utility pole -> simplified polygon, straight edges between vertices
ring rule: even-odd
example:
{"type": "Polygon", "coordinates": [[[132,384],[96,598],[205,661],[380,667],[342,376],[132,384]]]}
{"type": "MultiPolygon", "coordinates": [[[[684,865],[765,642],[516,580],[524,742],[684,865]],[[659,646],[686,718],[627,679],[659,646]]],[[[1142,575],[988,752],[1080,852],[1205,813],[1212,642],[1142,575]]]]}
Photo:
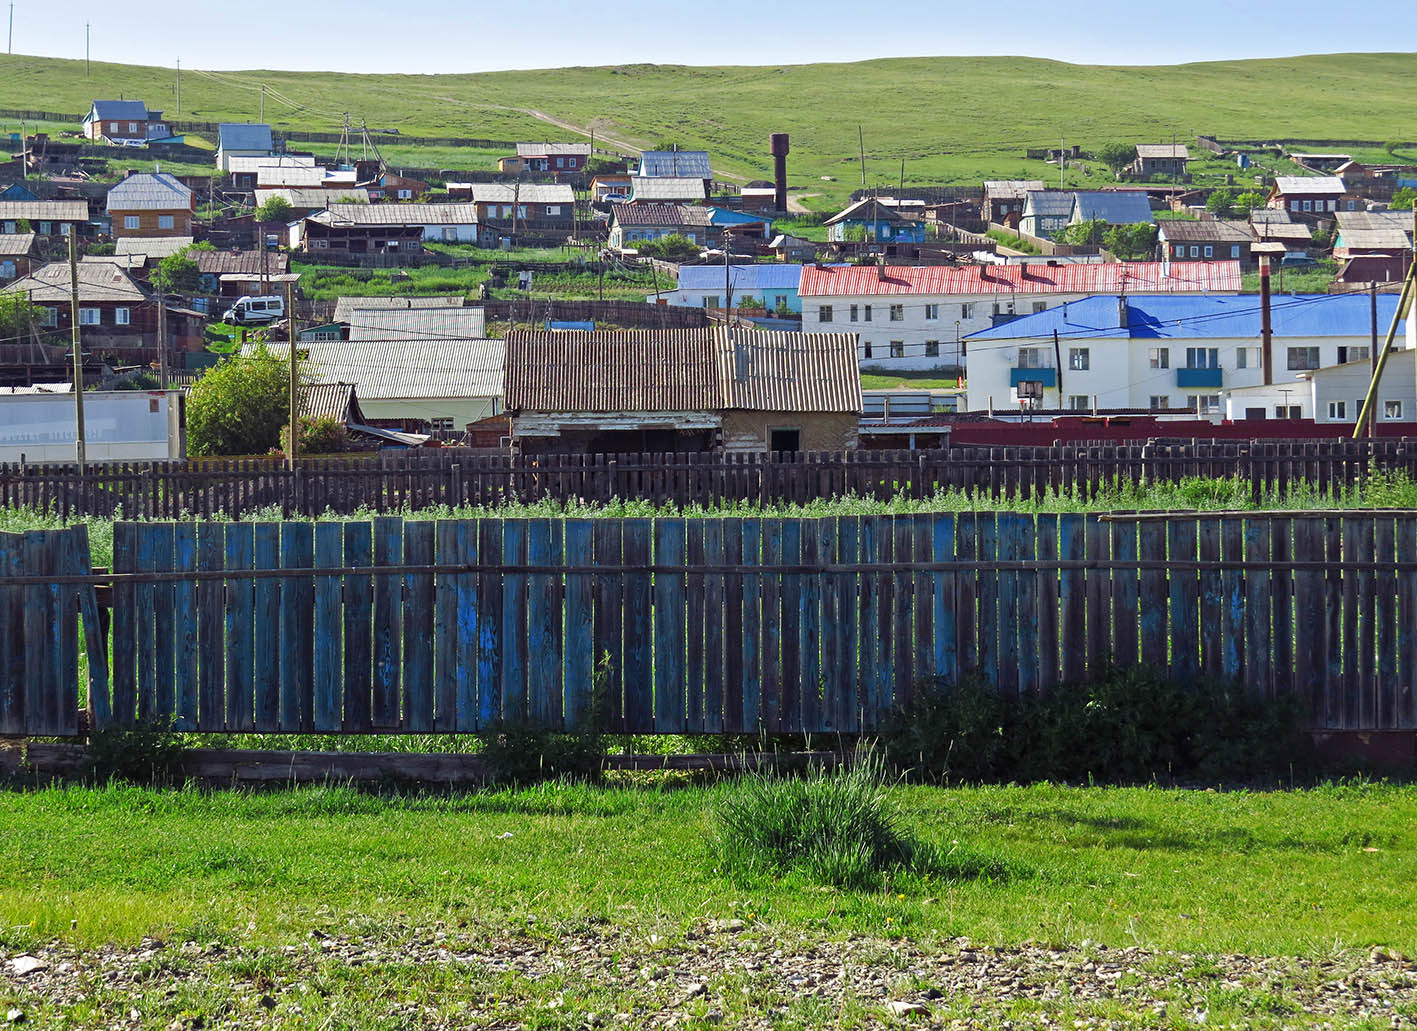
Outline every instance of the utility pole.
{"type": "Polygon", "coordinates": [[[1059,160],[1060,174],[1060,190],[1065,190],[1066,148],[1065,137],[1060,138],[1059,160]]]}
{"type": "Polygon", "coordinates": [[[181,77],[180,78],[181,67],[179,58],[176,62],[176,107],[177,117],[180,118],[181,114],[181,95],[180,91],[181,77]]]}
{"type": "Polygon", "coordinates": [[[7,53],[13,54],[13,16],[14,6],[13,2],[9,4],[9,28],[7,46],[7,53]]]}
{"type": "Polygon", "coordinates": [[[260,86],[260,115],[258,121],[264,124],[264,113],[265,91],[265,87],[263,83],[260,86]]]}
{"type": "MultiPolygon", "coordinates": [[[[1378,324],[1377,283],[1373,281],[1370,285],[1370,316],[1371,332],[1370,355],[1370,374],[1376,375],[1378,350],[1378,324]]],[[[1376,406],[1370,408],[1367,424],[1369,437],[1377,437],[1377,422],[1376,406]]]]}
{"type": "Polygon", "coordinates": [[[866,186],[866,169],[864,153],[864,138],[862,126],[858,123],[858,139],[860,156],[861,178],[861,183],[863,190],[866,186]]]}
{"type": "Polygon", "coordinates": [[[296,317],[293,302],[293,285],[288,279],[285,284],[285,296],[288,332],[289,372],[289,392],[288,403],[290,434],[288,453],[289,468],[294,472],[298,451],[298,375],[296,342],[297,338],[296,317]]]}
{"type": "Polygon", "coordinates": [[[167,390],[169,385],[168,350],[168,339],[166,323],[166,305],[167,295],[165,289],[156,296],[158,301],[157,316],[157,337],[159,356],[159,381],[161,390],[167,390]]]}
{"type": "Polygon", "coordinates": [[[86,79],[89,78],[90,70],[90,24],[86,22],[85,27],[86,38],[85,47],[85,71],[86,79]]]}
{"type": "Polygon", "coordinates": [[[1058,330],[1053,330],[1053,339],[1055,355],[1055,372],[1059,402],[1058,403],[1059,409],[1063,409],[1063,380],[1062,376],[1063,370],[1061,359],[1061,354],[1059,336],[1058,330]]]}
{"type": "Polygon", "coordinates": [[[71,319],[73,366],[73,387],[75,399],[76,429],[76,461],[80,474],[84,472],[86,460],[86,438],[83,399],[83,378],[77,249],[78,223],[73,223],[70,228],[69,239],[69,253],[71,296],[71,319]]]}
{"type": "Polygon", "coordinates": [[[732,234],[726,231],[722,235],[722,243],[724,255],[725,283],[725,320],[727,325],[732,326],[733,322],[731,276],[731,270],[729,258],[729,244],[732,234]]]}

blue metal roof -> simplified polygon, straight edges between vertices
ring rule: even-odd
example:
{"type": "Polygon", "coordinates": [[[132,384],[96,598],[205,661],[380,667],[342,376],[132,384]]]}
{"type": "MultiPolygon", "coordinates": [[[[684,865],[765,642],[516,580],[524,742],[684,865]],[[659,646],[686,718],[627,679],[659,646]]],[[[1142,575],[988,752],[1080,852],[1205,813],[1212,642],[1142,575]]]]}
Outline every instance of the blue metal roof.
{"type": "Polygon", "coordinates": [[[1098,219],[1112,225],[1121,225],[1153,222],[1153,216],[1146,194],[1136,191],[1079,191],[1074,206],[1074,217],[1084,221],[1098,219]]]}
{"type": "Polygon", "coordinates": [[[656,177],[680,177],[708,179],[712,177],[708,151],[680,150],[678,151],[646,151],[642,153],[637,175],[656,177]]]}
{"type": "Polygon", "coordinates": [[[96,120],[147,120],[150,114],[143,101],[110,100],[94,100],[91,113],[96,120]]]}
{"type": "Polygon", "coordinates": [[[271,128],[268,124],[250,123],[220,123],[219,128],[219,147],[224,150],[253,150],[269,152],[273,149],[271,128]]]}
{"type": "Polygon", "coordinates": [[[724,208],[709,207],[711,224],[718,225],[754,224],[766,222],[770,224],[772,220],[760,214],[751,214],[724,208]]]}
{"type": "MultiPolygon", "coordinates": [[[[800,264],[776,264],[761,264],[731,265],[729,275],[735,291],[751,291],[767,289],[797,290],[799,286],[802,268],[800,264]]],[[[680,266],[678,287],[682,290],[722,290],[725,280],[725,271],[723,265],[699,265],[695,266],[680,266]]]]}
{"type": "MultiPolygon", "coordinates": [[[[970,341],[1050,338],[1055,331],[1063,338],[1197,339],[1259,339],[1262,333],[1259,295],[1225,295],[1135,297],[1097,296],[1057,306],[965,337],[970,341]],[[1125,300],[1128,328],[1120,329],[1119,302],[1125,300]]],[[[1357,294],[1319,294],[1315,295],[1274,295],[1271,306],[1272,333],[1276,337],[1366,337],[1371,331],[1369,296],[1357,294]]],[[[1378,325],[1381,333],[1391,323],[1399,298],[1391,293],[1378,296],[1378,325]]]]}

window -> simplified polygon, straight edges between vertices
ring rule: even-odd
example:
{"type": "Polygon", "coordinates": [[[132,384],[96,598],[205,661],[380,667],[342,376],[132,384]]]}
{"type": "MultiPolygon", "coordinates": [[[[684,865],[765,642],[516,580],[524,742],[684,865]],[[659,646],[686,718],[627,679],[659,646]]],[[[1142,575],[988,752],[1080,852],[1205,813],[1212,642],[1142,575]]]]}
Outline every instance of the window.
{"type": "Polygon", "coordinates": [[[873,356],[872,346],[870,341],[863,341],[863,357],[870,360],[873,356]]]}
{"type": "Polygon", "coordinates": [[[412,199],[413,194],[411,189],[405,188],[401,188],[396,191],[397,199],[404,200],[412,199]]]}
{"type": "Polygon", "coordinates": [[[904,315],[904,308],[903,304],[893,304],[889,306],[889,320],[895,322],[903,321],[904,315]]]}
{"type": "Polygon", "coordinates": [[[1390,400],[1384,401],[1383,414],[1384,419],[1397,420],[1403,419],[1403,402],[1399,400],[1390,400]]]}
{"type": "Polygon", "coordinates": [[[961,303],[961,320],[967,320],[973,318],[973,303],[961,303]]]}
{"type": "Polygon", "coordinates": [[[565,168],[565,161],[564,157],[558,156],[556,159],[556,168],[565,168]]]}
{"type": "Polygon", "coordinates": [[[1281,406],[1275,407],[1275,418],[1282,419],[1296,419],[1301,418],[1301,406],[1281,406]]]}
{"type": "Polygon", "coordinates": [[[872,306],[868,304],[864,306],[864,316],[863,321],[869,322],[872,321],[872,306]]]}
{"type": "Polygon", "coordinates": [[[329,243],[328,239],[319,238],[311,241],[312,247],[315,249],[328,249],[329,243]]]}
{"type": "MultiPolygon", "coordinates": [[[[818,309],[818,321],[821,323],[828,323],[832,322],[834,317],[832,305],[820,305],[818,309]]],[[[714,307],[718,307],[715,303],[714,307]]]]}
{"type": "Polygon", "coordinates": [[[136,122],[128,122],[128,131],[131,133],[136,133],[138,130],[138,126],[136,122]]]}
{"type": "Polygon", "coordinates": [[[1215,369],[1220,367],[1218,356],[1218,348],[1189,347],[1187,351],[1187,360],[1186,369],[1215,369]]]}
{"type": "Polygon", "coordinates": [[[11,259],[0,260],[0,279],[8,279],[13,278],[17,275],[17,270],[15,261],[11,259]]]}
{"type": "Polygon", "coordinates": [[[1205,245],[1204,250],[1204,255],[1207,259],[1213,257],[1213,245],[1205,245]]]}
{"type": "Polygon", "coordinates": [[[703,307],[711,309],[720,307],[719,302],[720,299],[718,295],[706,295],[703,300],[703,307]]]}
{"type": "Polygon", "coordinates": [[[1199,249],[1198,245],[1190,245],[1190,257],[1195,258],[1199,257],[1199,249]]]}
{"type": "Polygon", "coordinates": [[[1235,244],[1231,246],[1230,253],[1230,257],[1233,259],[1237,259],[1241,257],[1241,249],[1239,244],[1235,244]]]}
{"type": "Polygon", "coordinates": [[[163,229],[170,230],[174,228],[174,216],[170,215],[158,215],[158,228],[163,229]]]}
{"type": "Polygon", "coordinates": [[[1250,348],[1240,347],[1236,349],[1236,369],[1246,369],[1250,367],[1249,360],[1250,348]]]}
{"type": "Polygon", "coordinates": [[[801,450],[801,431],[797,428],[769,428],[769,449],[774,452],[794,452],[801,450]]]}
{"type": "Polygon", "coordinates": [[[60,235],[66,237],[70,235],[71,227],[70,223],[60,223],[60,235]]]}
{"type": "Polygon", "coordinates": [[[1198,395],[1188,396],[1188,408],[1199,415],[1215,415],[1221,413],[1220,395],[1198,395]]]}
{"type": "Polygon", "coordinates": [[[41,307],[38,309],[40,325],[52,327],[57,325],[57,309],[50,307],[41,307]]]}
{"type": "Polygon", "coordinates": [[[1087,371],[1090,367],[1090,348],[1069,348],[1069,369],[1076,371],[1087,371]]]}
{"type": "Polygon", "coordinates": [[[517,217],[523,219],[527,218],[527,212],[526,205],[520,203],[517,207],[517,217]]]}
{"type": "Polygon", "coordinates": [[[1048,306],[1047,301],[1035,301],[1032,305],[1032,310],[1034,314],[1040,313],[1046,310],[1048,306]]]}
{"type": "Polygon", "coordinates": [[[110,133],[117,133],[119,130],[119,123],[115,122],[110,122],[110,133]]]}
{"type": "Polygon", "coordinates": [[[126,215],[124,218],[124,228],[130,230],[135,230],[139,228],[140,223],[139,216],[133,215],[126,215]]]}
{"type": "Polygon", "coordinates": [[[4,222],[4,232],[7,234],[13,234],[17,232],[17,224],[14,220],[4,222]]]}
{"type": "Polygon", "coordinates": [[[1290,201],[1290,211],[1298,211],[1302,208],[1299,200],[1295,199],[1290,201]]]}
{"type": "Polygon", "coordinates": [[[1292,371],[1312,370],[1319,368],[1319,347],[1288,347],[1287,352],[1287,370],[1292,371]]]}
{"type": "Polygon", "coordinates": [[[937,340],[927,340],[925,343],[925,353],[926,357],[939,357],[940,353],[940,342],[937,340]]]}
{"type": "Polygon", "coordinates": [[[1022,369],[1034,369],[1051,368],[1048,358],[1050,353],[1048,348],[1038,347],[1021,348],[1018,353],[1018,367],[1022,369]]]}
{"type": "Polygon", "coordinates": [[[1302,203],[1302,209],[1305,211],[1312,211],[1312,202],[1306,199],[1302,203]]]}
{"type": "Polygon", "coordinates": [[[893,358],[905,358],[905,346],[903,341],[899,340],[892,340],[890,343],[890,356],[893,358]]]}
{"type": "Polygon", "coordinates": [[[849,310],[849,320],[852,322],[858,322],[858,306],[852,303],[849,310]]]}
{"type": "Polygon", "coordinates": [[[1090,400],[1088,395],[1070,395],[1068,401],[1068,408],[1077,411],[1087,411],[1090,407],[1090,400]]]}
{"type": "Polygon", "coordinates": [[[1186,249],[1184,244],[1177,244],[1174,248],[1174,256],[1180,258],[1184,258],[1186,253],[1186,249]]]}
{"type": "Polygon", "coordinates": [[[1330,420],[1346,420],[1346,401],[1330,401],[1328,405],[1328,415],[1330,420]]]}
{"type": "Polygon", "coordinates": [[[52,234],[52,223],[48,221],[39,221],[39,234],[47,236],[52,234]]]}
{"type": "Polygon", "coordinates": [[[544,213],[548,216],[559,216],[561,213],[561,209],[560,205],[547,205],[544,213]]]}
{"type": "Polygon", "coordinates": [[[1364,360],[1370,358],[1370,346],[1338,346],[1337,351],[1337,364],[1344,364],[1350,361],[1364,360]]]}
{"type": "Polygon", "coordinates": [[[891,234],[891,227],[888,225],[882,225],[880,228],[880,234],[882,238],[889,238],[891,234]]]}
{"type": "Polygon", "coordinates": [[[130,309],[126,307],[120,307],[115,310],[115,325],[130,325],[130,309]]]}
{"type": "Polygon", "coordinates": [[[938,319],[938,304],[925,304],[925,318],[928,320],[933,320],[938,319]]]}
{"type": "Polygon", "coordinates": [[[97,325],[101,324],[101,313],[99,309],[95,308],[84,308],[80,307],[80,325],[97,325]]]}
{"type": "Polygon", "coordinates": [[[1152,395],[1149,400],[1149,408],[1152,410],[1164,410],[1169,409],[1169,395],[1152,395]]]}

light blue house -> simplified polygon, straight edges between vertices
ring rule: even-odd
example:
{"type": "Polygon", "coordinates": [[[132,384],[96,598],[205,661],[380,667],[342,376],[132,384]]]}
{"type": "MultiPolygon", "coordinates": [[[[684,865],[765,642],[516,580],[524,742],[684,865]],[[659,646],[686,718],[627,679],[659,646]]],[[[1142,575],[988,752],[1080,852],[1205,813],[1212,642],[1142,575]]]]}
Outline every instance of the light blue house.
{"type": "Polygon", "coordinates": [[[750,298],[761,302],[768,312],[784,310],[800,314],[802,310],[799,289],[802,265],[773,263],[732,265],[727,268],[720,264],[680,266],[678,289],[668,296],[670,305],[719,308],[724,307],[726,287],[730,284],[735,307],[750,298]]]}
{"type": "Polygon", "coordinates": [[[870,243],[923,243],[925,239],[924,223],[874,198],[865,198],[850,205],[845,209],[823,223],[828,229],[830,240],[836,242],[856,241],[870,243]]]}

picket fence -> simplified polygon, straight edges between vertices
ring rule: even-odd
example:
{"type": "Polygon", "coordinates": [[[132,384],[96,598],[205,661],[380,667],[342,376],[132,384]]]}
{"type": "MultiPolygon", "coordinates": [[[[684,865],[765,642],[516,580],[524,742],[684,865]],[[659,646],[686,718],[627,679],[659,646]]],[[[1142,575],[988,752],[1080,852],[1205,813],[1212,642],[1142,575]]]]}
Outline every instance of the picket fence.
{"type": "Polygon", "coordinates": [[[1254,501],[1302,482],[1322,493],[1361,482],[1375,472],[1401,472],[1417,477],[1417,442],[1387,438],[1357,441],[1167,443],[1048,447],[963,447],[950,449],[771,454],[486,455],[455,448],[393,453],[378,460],[320,459],[301,461],[294,470],[264,460],[92,464],[81,472],[74,464],[0,464],[0,507],[26,507],[51,511],[65,518],[87,515],[171,519],[192,515],[238,518],[273,507],[286,516],[405,511],[430,506],[490,506],[542,500],[596,502],[639,498],[660,505],[713,505],[726,502],[799,504],[848,495],[873,499],[926,498],[945,488],[992,499],[1032,498],[1053,490],[1087,497],[1135,483],[1175,483],[1190,477],[1240,478],[1254,501]]]}
{"type": "Polygon", "coordinates": [[[1094,678],[1111,665],[1146,665],[1184,682],[1229,680],[1262,697],[1293,695],[1316,730],[1417,729],[1412,686],[1417,664],[1417,605],[1417,514],[1104,516],[965,513],[823,518],[402,520],[242,523],[119,523],[114,537],[111,688],[90,585],[14,578],[14,571],[87,571],[82,529],[1,539],[0,618],[6,619],[0,695],[2,733],[72,734],[77,705],[75,608],[82,606],[94,723],[171,714],[182,729],[200,732],[440,733],[477,731],[506,722],[566,730],[591,717],[614,733],[859,733],[873,730],[924,687],[976,671],[1005,694],[1047,692],[1094,678]]]}

